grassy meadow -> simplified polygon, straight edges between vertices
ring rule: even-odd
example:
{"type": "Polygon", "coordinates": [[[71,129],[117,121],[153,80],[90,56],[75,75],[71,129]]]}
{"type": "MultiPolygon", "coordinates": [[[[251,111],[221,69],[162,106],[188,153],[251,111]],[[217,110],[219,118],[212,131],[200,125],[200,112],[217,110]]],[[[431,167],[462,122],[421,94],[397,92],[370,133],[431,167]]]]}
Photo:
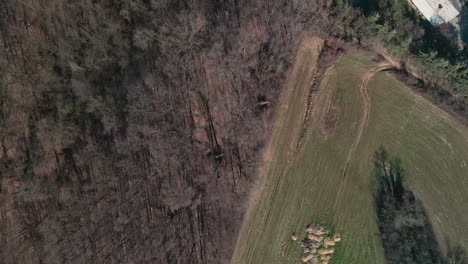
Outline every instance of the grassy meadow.
{"type": "Polygon", "coordinates": [[[408,175],[407,184],[424,203],[441,243],[447,238],[468,248],[468,217],[464,203],[468,198],[468,138],[466,130],[445,114],[386,73],[377,73],[367,86],[371,101],[370,119],[351,161],[345,177],[343,173],[350,148],[354,143],[363,114],[363,98],[359,91],[359,85],[363,75],[377,65],[358,55],[346,55],[327,71],[318,90],[314,92],[308,128],[303,147],[297,152],[291,151],[300,130],[297,126],[302,126],[304,115],[297,112],[304,100],[300,93],[308,93],[299,87],[310,82],[310,76],[296,73],[305,71],[304,66],[314,67],[313,63],[304,63],[306,55],[299,53],[288,87],[287,104],[296,106],[282,108],[277,128],[270,144],[272,155],[263,185],[246,215],[233,258],[233,263],[299,263],[302,250],[297,242],[290,239],[292,233],[298,233],[301,240],[304,236],[304,226],[310,222],[317,221],[342,234],[342,242],[338,244],[332,260],[333,264],[370,263],[383,263],[383,250],[380,243],[373,201],[372,157],[375,150],[383,144],[391,153],[401,158],[408,175]]]}

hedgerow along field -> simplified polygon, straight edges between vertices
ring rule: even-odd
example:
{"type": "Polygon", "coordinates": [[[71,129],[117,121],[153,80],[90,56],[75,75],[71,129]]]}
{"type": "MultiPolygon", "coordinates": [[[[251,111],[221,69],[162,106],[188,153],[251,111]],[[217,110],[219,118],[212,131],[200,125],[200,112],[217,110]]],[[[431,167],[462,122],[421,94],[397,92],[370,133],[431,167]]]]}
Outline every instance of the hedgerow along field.
{"type": "Polygon", "coordinates": [[[311,76],[296,73],[304,67],[315,67],[315,62],[304,63],[308,56],[299,52],[294,70],[291,75],[286,103],[295,107],[282,107],[277,126],[269,146],[272,157],[263,184],[246,215],[233,258],[233,263],[298,263],[302,252],[297,241],[291,241],[291,234],[296,233],[302,239],[304,226],[312,222],[318,222],[342,234],[342,242],[336,248],[332,263],[383,263],[383,250],[380,243],[373,201],[372,155],[383,144],[392,154],[401,157],[408,176],[406,183],[424,203],[442,246],[446,239],[458,243],[466,249],[468,245],[468,217],[466,209],[468,178],[468,138],[466,129],[440,110],[385,73],[376,73],[366,86],[370,101],[369,119],[351,157],[347,172],[343,174],[351,150],[356,143],[359,128],[363,123],[365,98],[360,90],[361,79],[378,65],[357,54],[345,55],[326,71],[318,90],[313,93],[308,127],[303,146],[297,152],[287,151],[293,148],[303,125],[304,115],[297,113],[299,106],[305,111],[304,101],[307,91],[296,84],[308,84],[311,76]]]}

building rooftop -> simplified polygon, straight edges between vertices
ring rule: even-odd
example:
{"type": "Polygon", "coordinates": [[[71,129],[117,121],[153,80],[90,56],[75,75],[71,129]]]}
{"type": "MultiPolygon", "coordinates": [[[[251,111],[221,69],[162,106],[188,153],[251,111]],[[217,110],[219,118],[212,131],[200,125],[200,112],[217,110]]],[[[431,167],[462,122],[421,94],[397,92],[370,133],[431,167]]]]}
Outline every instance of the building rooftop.
{"type": "Polygon", "coordinates": [[[410,0],[429,21],[434,25],[438,25],[443,23],[448,22],[457,17],[460,13],[462,5],[458,0],[410,0]]]}

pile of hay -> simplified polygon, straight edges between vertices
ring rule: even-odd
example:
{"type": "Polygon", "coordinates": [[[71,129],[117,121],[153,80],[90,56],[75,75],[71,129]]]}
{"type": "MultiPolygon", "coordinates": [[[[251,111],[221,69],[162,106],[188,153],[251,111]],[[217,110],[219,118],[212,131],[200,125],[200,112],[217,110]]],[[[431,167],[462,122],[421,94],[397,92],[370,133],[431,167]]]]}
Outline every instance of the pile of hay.
{"type": "MultiPolygon", "coordinates": [[[[332,234],[325,228],[315,224],[313,225],[308,225],[305,230],[307,235],[300,243],[301,247],[304,248],[303,252],[304,254],[301,260],[305,263],[322,264],[329,264],[331,259],[334,252],[334,247],[337,243],[341,241],[341,237],[339,233],[332,234]]],[[[295,239],[292,240],[297,240],[297,236],[293,235],[295,239]]]]}

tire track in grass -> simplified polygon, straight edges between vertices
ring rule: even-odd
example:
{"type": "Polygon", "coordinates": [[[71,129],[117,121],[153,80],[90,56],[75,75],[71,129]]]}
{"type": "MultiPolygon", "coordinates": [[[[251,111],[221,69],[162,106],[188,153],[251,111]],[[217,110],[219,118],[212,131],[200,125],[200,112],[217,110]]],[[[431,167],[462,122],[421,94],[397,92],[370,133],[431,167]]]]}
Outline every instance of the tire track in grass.
{"type": "Polygon", "coordinates": [[[370,119],[371,105],[371,100],[368,91],[367,87],[369,82],[375,74],[381,71],[389,70],[394,68],[394,66],[390,64],[383,64],[385,65],[380,65],[371,69],[363,75],[362,79],[359,86],[361,96],[363,100],[364,104],[363,103],[364,110],[362,119],[354,142],[348,154],[346,162],[343,171],[342,177],[339,188],[333,208],[335,210],[341,195],[342,191],[346,185],[347,181],[347,174],[351,160],[359,144],[370,119]]]}

